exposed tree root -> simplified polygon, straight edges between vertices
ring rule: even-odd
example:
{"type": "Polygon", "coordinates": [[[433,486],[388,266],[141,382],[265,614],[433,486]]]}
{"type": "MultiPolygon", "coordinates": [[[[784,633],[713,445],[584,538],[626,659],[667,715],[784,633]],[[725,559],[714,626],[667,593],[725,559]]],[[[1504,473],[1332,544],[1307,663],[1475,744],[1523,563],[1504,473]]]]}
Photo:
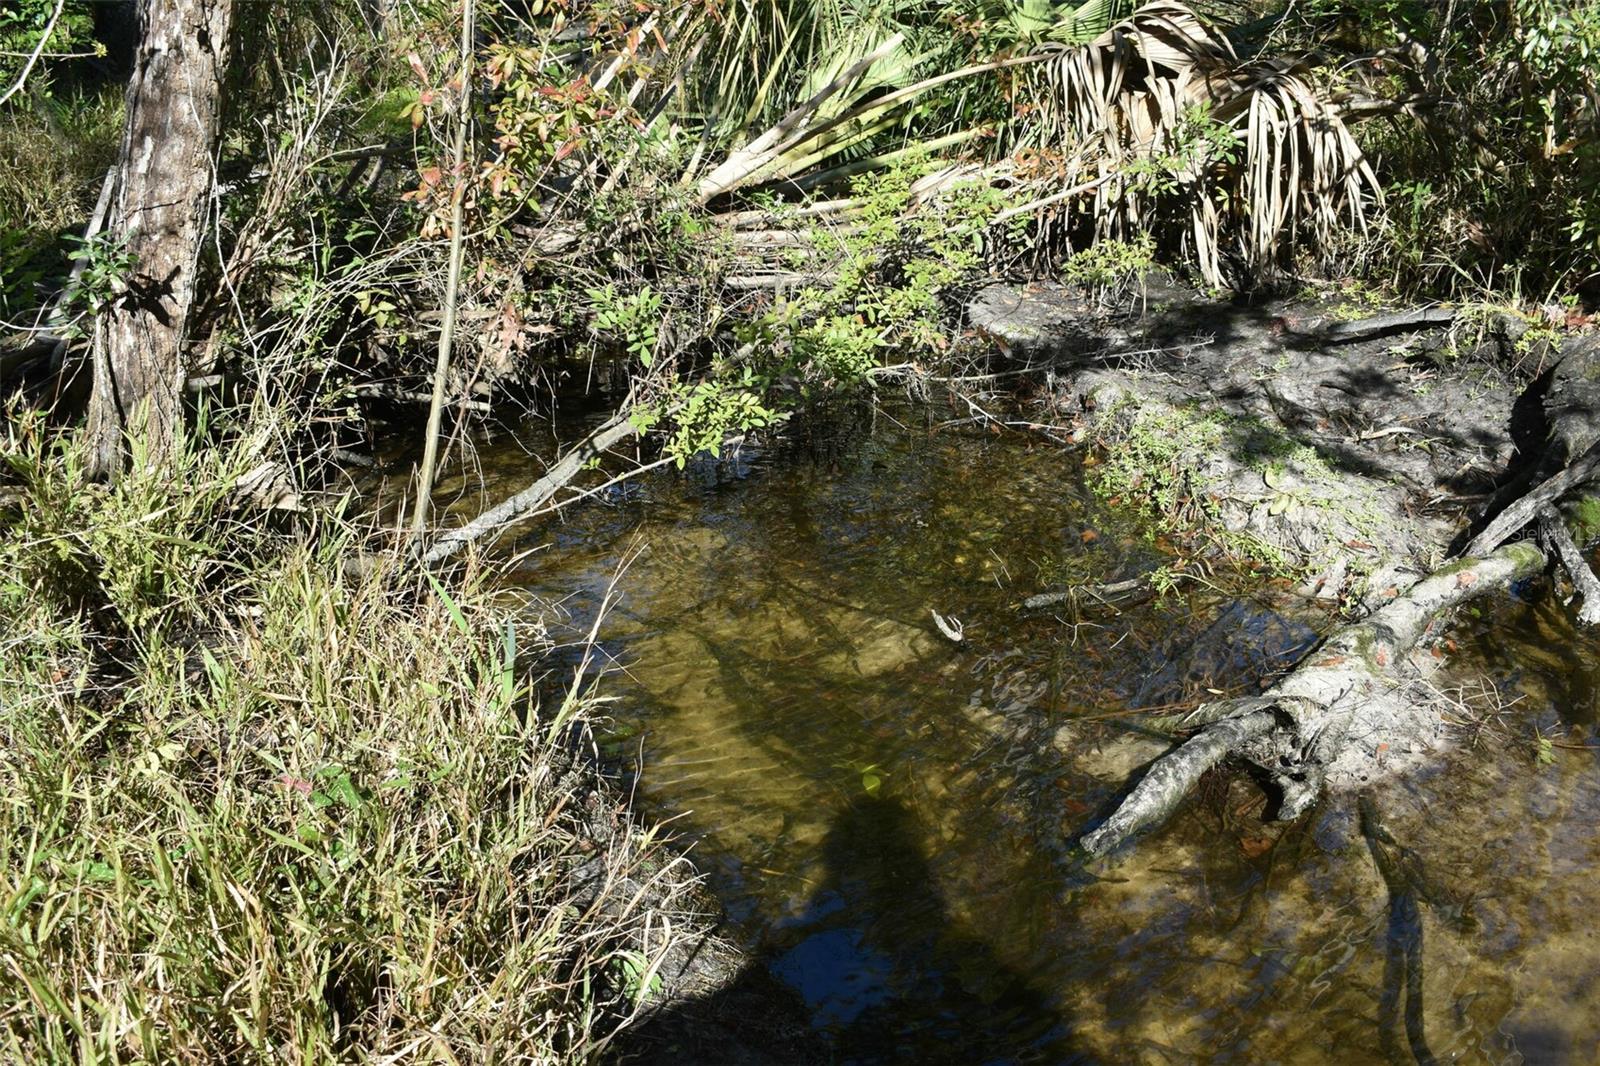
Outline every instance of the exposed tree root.
{"type": "Polygon", "coordinates": [[[1341,628],[1263,696],[1208,705],[1199,714],[1211,723],[1177,749],[1156,762],[1108,820],[1080,840],[1086,852],[1104,855],[1142,829],[1164,820],[1185,798],[1201,775],[1230,755],[1239,756],[1258,766],[1282,792],[1278,817],[1293,818],[1314,804],[1330,771],[1337,770],[1347,737],[1356,723],[1374,724],[1406,708],[1399,665],[1441,613],[1484,592],[1500,589],[1545,567],[1545,555],[1536,544],[1520,542],[1504,546],[1486,558],[1458,561],[1422,579],[1363,620],[1341,628]]]}

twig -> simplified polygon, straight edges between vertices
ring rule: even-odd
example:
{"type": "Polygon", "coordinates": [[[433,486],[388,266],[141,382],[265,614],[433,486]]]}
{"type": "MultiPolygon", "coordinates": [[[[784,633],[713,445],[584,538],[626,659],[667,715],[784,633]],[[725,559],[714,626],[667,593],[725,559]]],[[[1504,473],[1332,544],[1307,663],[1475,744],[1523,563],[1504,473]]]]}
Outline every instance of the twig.
{"type": "Polygon", "coordinates": [[[937,610],[930,610],[931,614],[935,624],[941,634],[954,643],[960,644],[964,642],[964,625],[957,619],[953,617],[947,618],[941,616],[937,610]]]}
{"type": "MultiPolygon", "coordinates": [[[[355,396],[363,398],[378,398],[427,404],[431,406],[434,402],[434,394],[411,391],[396,385],[381,383],[369,383],[355,386],[352,391],[355,396]]],[[[449,402],[448,406],[453,406],[487,415],[493,409],[488,401],[460,398],[449,402]]],[[[206,379],[190,379],[191,386],[206,379]]]]}
{"type": "Polygon", "coordinates": [[[1037,594],[1024,600],[1022,605],[1024,609],[1038,610],[1069,602],[1077,602],[1080,598],[1087,597],[1107,606],[1112,606],[1114,600],[1127,598],[1151,590],[1148,575],[1105,584],[1076,586],[1064,591],[1037,594]]]}
{"type": "Polygon", "coordinates": [[[44,52],[46,46],[65,7],[65,0],[57,0],[56,5],[40,37],[38,45],[28,57],[15,83],[0,98],[0,105],[3,105],[22,89],[38,60],[44,52]]]}
{"type": "Polygon", "coordinates": [[[637,466],[621,473],[596,486],[576,493],[568,498],[521,516],[524,521],[555,513],[575,503],[599,494],[609,488],[643,474],[660,468],[676,461],[674,456],[663,456],[655,461],[637,466]]]}

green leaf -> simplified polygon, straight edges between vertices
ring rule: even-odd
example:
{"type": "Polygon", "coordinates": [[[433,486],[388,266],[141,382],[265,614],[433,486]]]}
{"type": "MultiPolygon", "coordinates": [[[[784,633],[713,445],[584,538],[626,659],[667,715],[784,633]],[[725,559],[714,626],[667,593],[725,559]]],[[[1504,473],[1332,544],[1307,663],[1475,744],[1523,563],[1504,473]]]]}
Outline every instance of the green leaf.
{"type": "Polygon", "coordinates": [[[445,605],[455,625],[462,634],[467,636],[471,636],[471,627],[456,601],[449,594],[431,572],[424,572],[427,579],[438,596],[445,605]]]}

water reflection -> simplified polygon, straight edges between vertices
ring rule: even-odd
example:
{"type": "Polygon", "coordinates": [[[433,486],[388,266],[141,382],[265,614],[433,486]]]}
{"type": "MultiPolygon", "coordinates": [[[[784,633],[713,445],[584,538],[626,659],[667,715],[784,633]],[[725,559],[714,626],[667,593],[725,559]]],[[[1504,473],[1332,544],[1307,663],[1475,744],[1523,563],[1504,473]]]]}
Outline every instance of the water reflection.
{"type": "MultiPolygon", "coordinates": [[[[1201,587],[1073,626],[1020,616],[1015,604],[1054,580],[1110,580],[1164,558],[1093,499],[1061,451],[887,429],[819,462],[745,454],[736,466],[663,477],[529,537],[528,585],[565,599],[580,632],[633,538],[649,545],[628,575],[607,646],[626,669],[612,677],[618,761],[640,754],[637,790],[647,815],[674,817],[759,963],[718,995],[654,1021],[650,1062],[1174,1062],[1600,1062],[1600,933],[1591,917],[1600,911],[1600,764],[1592,744],[1592,673],[1600,648],[1529,594],[1459,634],[1464,662],[1484,666],[1518,703],[1482,745],[1371,796],[1388,841],[1364,830],[1359,811],[1329,804],[1295,827],[1264,824],[1254,787],[1219,777],[1171,826],[1141,843],[1103,882],[1082,879],[1065,845],[1163,745],[1138,733],[1129,705],[1170,702],[1211,686],[1248,688],[1292,655],[1321,621],[1285,605],[1201,587]],[[684,1035],[724,1033],[774,985],[790,990],[814,1031],[784,1036],[757,1059],[748,1043],[684,1035]],[[929,609],[963,618],[970,640],[958,649],[932,633],[929,609]],[[1532,725],[1564,731],[1551,766],[1532,759],[1532,725]]],[[[484,454],[485,470],[506,489],[521,481],[524,459],[484,454]]]]}

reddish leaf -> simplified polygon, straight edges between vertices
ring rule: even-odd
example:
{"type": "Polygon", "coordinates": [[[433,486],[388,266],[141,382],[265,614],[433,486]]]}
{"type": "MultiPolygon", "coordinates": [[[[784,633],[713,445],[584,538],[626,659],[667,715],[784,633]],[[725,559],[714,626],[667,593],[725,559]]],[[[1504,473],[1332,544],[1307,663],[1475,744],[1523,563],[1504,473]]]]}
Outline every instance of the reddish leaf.
{"type": "Polygon", "coordinates": [[[1271,838],[1263,836],[1248,836],[1239,838],[1240,849],[1247,858],[1257,858],[1264,854],[1271,849],[1273,842],[1271,838]]]}

